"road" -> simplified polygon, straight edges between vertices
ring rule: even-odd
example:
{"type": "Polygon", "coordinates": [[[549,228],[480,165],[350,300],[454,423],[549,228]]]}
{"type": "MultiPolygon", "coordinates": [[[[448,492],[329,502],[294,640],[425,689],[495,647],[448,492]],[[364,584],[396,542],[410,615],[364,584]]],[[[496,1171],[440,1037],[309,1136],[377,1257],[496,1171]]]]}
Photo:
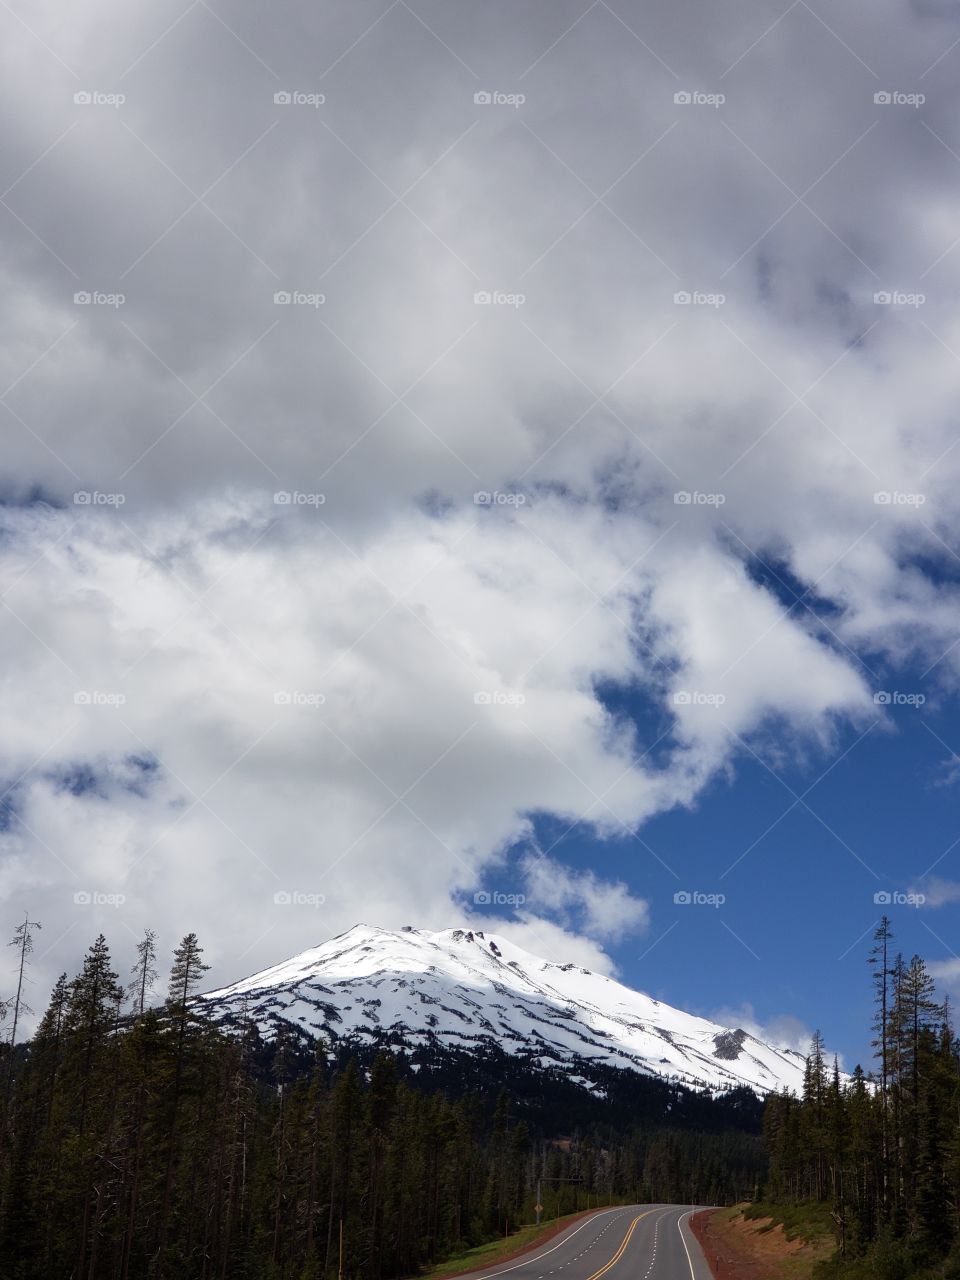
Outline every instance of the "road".
{"type": "Polygon", "coordinates": [[[694,1210],[691,1206],[663,1205],[635,1205],[602,1211],[569,1227],[562,1233],[520,1258],[461,1278],[467,1280],[596,1280],[712,1280],[709,1267],[689,1226],[688,1218],[694,1210]]]}

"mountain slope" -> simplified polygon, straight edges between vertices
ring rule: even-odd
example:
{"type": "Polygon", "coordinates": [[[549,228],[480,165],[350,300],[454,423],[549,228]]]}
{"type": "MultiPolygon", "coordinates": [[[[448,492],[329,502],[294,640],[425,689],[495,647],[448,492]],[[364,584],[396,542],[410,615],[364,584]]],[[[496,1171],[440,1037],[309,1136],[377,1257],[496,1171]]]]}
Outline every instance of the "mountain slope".
{"type": "Polygon", "coordinates": [[[235,1024],[244,1014],[270,1036],[282,1025],[333,1040],[388,1043],[412,1049],[431,1042],[466,1049],[492,1043],[537,1064],[565,1067],[587,1082],[590,1063],[605,1063],[673,1079],[692,1087],[722,1090],[745,1084],[760,1093],[786,1088],[801,1092],[804,1063],[802,1054],[766,1044],[741,1029],[727,1028],[684,1012],[578,966],[548,962],[525,951],[501,937],[475,930],[453,929],[435,933],[408,928],[395,932],[359,924],[344,934],[272,968],[200,997],[205,1012],[219,1021],[235,1024]]]}

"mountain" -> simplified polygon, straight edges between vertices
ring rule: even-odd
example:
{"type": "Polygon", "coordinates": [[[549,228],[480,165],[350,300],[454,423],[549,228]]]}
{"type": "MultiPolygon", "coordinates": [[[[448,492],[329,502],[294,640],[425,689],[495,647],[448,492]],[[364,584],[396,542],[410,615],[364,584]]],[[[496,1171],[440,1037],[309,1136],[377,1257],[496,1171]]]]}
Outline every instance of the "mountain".
{"type": "Polygon", "coordinates": [[[797,1051],[773,1047],[739,1028],[728,1028],[682,1011],[577,965],[548,962],[493,934],[459,928],[430,933],[407,926],[397,932],[359,924],[342,935],[239,982],[198,997],[204,1013],[222,1023],[236,1026],[246,1016],[268,1037],[284,1026],[312,1037],[414,1050],[433,1045],[470,1051],[496,1046],[535,1065],[559,1067],[589,1087],[591,1066],[603,1064],[663,1077],[693,1088],[721,1091],[744,1085],[761,1094],[786,1088],[801,1093],[805,1058],[797,1051]]]}

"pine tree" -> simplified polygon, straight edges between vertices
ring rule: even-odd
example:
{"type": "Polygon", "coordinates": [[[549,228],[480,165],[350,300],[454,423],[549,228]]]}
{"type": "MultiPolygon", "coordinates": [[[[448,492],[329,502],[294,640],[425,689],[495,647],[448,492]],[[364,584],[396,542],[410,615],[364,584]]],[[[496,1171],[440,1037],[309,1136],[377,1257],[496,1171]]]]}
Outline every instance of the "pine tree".
{"type": "Polygon", "coordinates": [[[24,1003],[22,998],[26,964],[34,948],[33,933],[42,928],[41,923],[30,921],[28,912],[23,921],[16,929],[9,945],[16,948],[18,952],[18,977],[16,994],[12,1002],[12,1026],[10,1040],[11,1049],[15,1046],[18,1025],[21,1014],[32,1012],[24,1003]]]}
{"type": "Polygon", "coordinates": [[[173,1036],[174,1067],[167,1132],[167,1157],[155,1255],[155,1271],[158,1276],[166,1275],[166,1251],[171,1217],[176,1165],[180,1136],[181,1107],[188,1046],[188,1030],[195,1016],[190,1006],[190,999],[208,968],[202,961],[202,951],[195,933],[186,934],[175,951],[169,980],[166,1014],[173,1036]]]}
{"type": "Polygon", "coordinates": [[[881,1062],[881,1146],[882,1174],[881,1197],[882,1204],[886,1206],[889,1155],[888,1146],[887,1106],[889,1078],[889,1038],[888,1025],[890,1005],[889,1001],[890,969],[889,950],[893,936],[889,918],[883,915],[873,935],[873,946],[869,955],[869,962],[874,972],[875,1012],[873,1027],[875,1034],[873,1045],[881,1062]]]}
{"type": "Polygon", "coordinates": [[[0,1120],[0,1127],[5,1133],[6,1127],[6,1112],[9,1105],[14,1066],[14,1053],[19,1022],[22,1015],[33,1013],[23,999],[23,990],[28,960],[34,949],[33,932],[41,929],[41,923],[30,921],[29,913],[25,913],[24,920],[15,930],[9,945],[17,949],[18,955],[18,972],[16,992],[12,1002],[3,1002],[3,1012],[5,1016],[9,1006],[12,1010],[12,1024],[9,1041],[6,1078],[4,1086],[4,1113],[0,1120]]]}
{"type": "Polygon", "coordinates": [[[134,1013],[139,1017],[143,1017],[150,996],[158,977],[157,963],[156,932],[146,927],[142,940],[137,945],[137,961],[134,967],[132,980],[128,987],[127,994],[132,1003],[134,1013]]]}

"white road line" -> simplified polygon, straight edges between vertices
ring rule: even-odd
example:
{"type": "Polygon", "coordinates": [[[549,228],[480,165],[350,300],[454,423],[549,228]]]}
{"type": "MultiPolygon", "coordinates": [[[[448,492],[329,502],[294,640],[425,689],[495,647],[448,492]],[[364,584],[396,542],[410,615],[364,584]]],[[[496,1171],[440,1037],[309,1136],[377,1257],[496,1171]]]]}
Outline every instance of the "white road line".
{"type": "Polygon", "coordinates": [[[695,1210],[691,1209],[688,1214],[681,1214],[678,1220],[677,1224],[683,1246],[685,1251],[692,1280],[696,1280],[694,1269],[690,1252],[685,1239],[682,1227],[683,1217],[692,1215],[695,1210]]]}
{"type": "MultiPolygon", "coordinates": [[[[539,1260],[566,1244],[572,1236],[591,1224],[595,1224],[598,1218],[612,1212],[617,1212],[620,1217],[627,1211],[623,1209],[604,1211],[590,1216],[579,1226],[575,1228],[567,1234],[551,1248],[532,1258],[527,1257],[523,1258],[512,1266],[499,1271],[485,1274],[476,1278],[476,1280],[490,1280],[494,1277],[503,1275],[539,1260]]],[[[606,1226],[600,1234],[604,1233],[607,1228],[606,1226]]]]}

